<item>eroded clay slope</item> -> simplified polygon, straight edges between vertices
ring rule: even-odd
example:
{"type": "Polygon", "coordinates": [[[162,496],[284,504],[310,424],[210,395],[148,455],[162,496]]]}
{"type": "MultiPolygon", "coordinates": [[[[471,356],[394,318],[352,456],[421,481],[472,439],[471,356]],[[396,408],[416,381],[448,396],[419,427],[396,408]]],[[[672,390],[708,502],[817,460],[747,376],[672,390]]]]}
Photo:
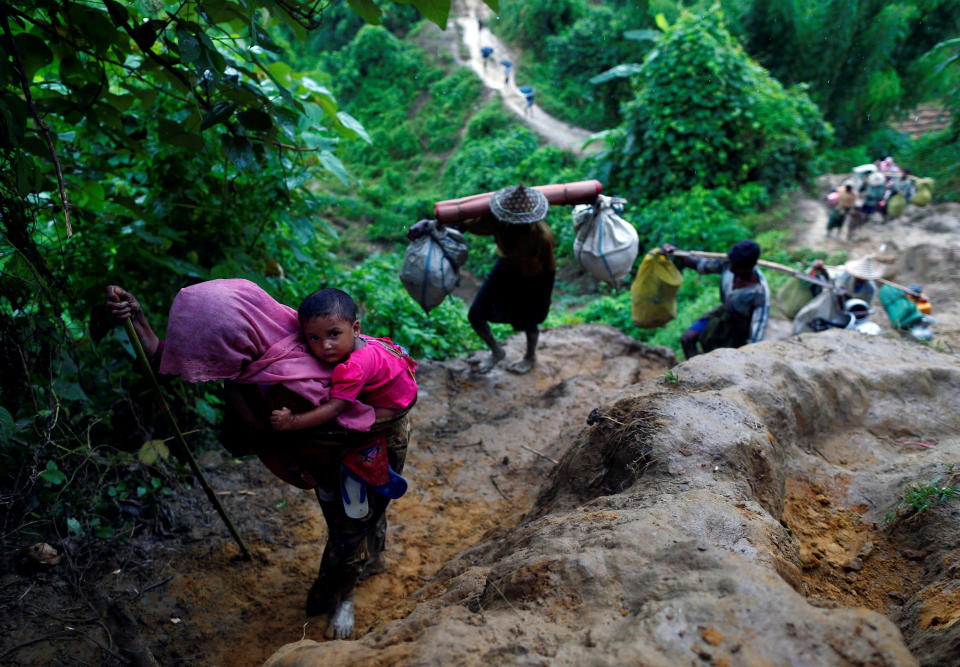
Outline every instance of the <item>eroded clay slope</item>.
{"type": "Polygon", "coordinates": [[[628,664],[661,665],[696,664],[891,665],[948,664],[957,657],[960,591],[956,585],[958,518],[956,501],[940,503],[915,516],[903,511],[887,528],[879,525],[910,482],[956,483],[951,464],[960,453],[960,360],[892,337],[868,338],[852,332],[836,331],[705,354],[631,388],[627,396],[599,408],[569,443],[528,514],[512,529],[481,542],[449,561],[419,593],[420,601],[408,617],[385,624],[356,641],[319,644],[308,640],[283,647],[268,665],[377,664],[628,664]]]}

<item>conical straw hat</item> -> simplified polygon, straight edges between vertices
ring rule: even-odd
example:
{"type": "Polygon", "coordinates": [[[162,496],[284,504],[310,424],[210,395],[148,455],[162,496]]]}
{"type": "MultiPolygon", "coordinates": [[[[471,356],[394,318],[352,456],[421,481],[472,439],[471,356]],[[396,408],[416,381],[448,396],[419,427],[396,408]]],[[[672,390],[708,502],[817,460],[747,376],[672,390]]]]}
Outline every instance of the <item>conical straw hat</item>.
{"type": "Polygon", "coordinates": [[[861,258],[847,262],[842,269],[855,278],[863,280],[874,280],[882,277],[884,273],[884,268],[870,256],[866,256],[861,258]]]}
{"type": "Polygon", "coordinates": [[[545,195],[533,188],[528,188],[521,184],[515,187],[508,187],[497,191],[490,197],[490,210],[498,220],[509,223],[528,224],[545,219],[549,207],[549,203],[545,195]]]}

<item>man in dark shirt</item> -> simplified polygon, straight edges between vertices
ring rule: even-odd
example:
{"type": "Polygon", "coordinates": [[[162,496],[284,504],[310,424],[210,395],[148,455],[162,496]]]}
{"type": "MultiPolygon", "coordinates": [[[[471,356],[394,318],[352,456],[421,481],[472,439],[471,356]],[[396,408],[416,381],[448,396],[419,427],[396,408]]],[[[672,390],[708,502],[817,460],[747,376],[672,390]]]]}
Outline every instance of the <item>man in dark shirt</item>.
{"type": "MultiPolygon", "coordinates": [[[[700,353],[723,347],[740,347],[763,339],[769,315],[770,292],[763,274],[755,267],[760,253],[759,247],[753,240],[742,240],[730,248],[726,260],[697,258],[689,256],[677,256],[676,261],[684,268],[696,269],[700,274],[721,273],[720,293],[721,305],[709,311],[696,321],[681,335],[681,345],[688,359],[700,353]]],[[[677,249],[669,244],[664,244],[661,250],[671,256],[677,249]]]]}

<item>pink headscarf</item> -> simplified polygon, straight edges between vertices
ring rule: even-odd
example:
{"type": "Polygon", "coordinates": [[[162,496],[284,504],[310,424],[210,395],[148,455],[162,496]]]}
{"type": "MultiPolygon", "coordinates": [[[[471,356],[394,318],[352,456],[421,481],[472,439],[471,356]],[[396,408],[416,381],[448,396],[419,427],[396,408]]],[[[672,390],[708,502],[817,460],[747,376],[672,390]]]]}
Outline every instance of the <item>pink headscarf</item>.
{"type": "MultiPolygon", "coordinates": [[[[329,388],[333,367],[312,356],[303,341],[296,311],[277,302],[255,283],[242,279],[219,279],[200,283],[180,290],[171,307],[160,367],[161,373],[179,375],[189,382],[227,379],[246,384],[281,384],[316,405],[329,400],[329,388]]],[[[374,420],[374,409],[356,402],[336,419],[340,425],[351,430],[368,431],[374,420]]]]}

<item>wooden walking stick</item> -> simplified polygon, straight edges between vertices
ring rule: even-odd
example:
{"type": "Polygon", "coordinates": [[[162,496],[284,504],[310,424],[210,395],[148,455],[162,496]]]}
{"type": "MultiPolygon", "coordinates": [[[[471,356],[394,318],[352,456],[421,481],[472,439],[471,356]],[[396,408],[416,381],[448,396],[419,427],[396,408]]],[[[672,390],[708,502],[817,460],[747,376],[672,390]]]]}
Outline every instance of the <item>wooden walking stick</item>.
{"type": "Polygon", "coordinates": [[[238,545],[245,560],[252,560],[252,556],[231,521],[226,512],[189,449],[182,433],[164,397],[159,384],[144,350],[140,338],[135,329],[131,317],[124,319],[127,334],[136,351],[138,358],[151,385],[161,410],[167,417],[174,434],[175,440],[193,472],[201,484],[207,496],[226,525],[231,535],[238,545]]]}

